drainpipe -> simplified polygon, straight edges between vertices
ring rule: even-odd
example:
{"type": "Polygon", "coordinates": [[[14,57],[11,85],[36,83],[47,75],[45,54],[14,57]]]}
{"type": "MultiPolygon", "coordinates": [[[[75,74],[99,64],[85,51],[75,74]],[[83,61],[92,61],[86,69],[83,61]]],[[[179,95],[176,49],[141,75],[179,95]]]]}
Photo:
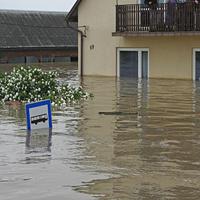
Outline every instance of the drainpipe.
{"type": "MultiPolygon", "coordinates": [[[[66,22],[68,27],[75,31],[79,33],[81,38],[80,50],[81,52],[80,53],[81,57],[80,64],[80,75],[82,78],[83,74],[83,40],[84,42],[83,38],[86,37],[86,34],[82,31],[77,28],[74,27],[70,25],[70,23],[68,19],[69,18],[66,18],[66,22]]],[[[86,30],[86,26],[81,26],[84,27],[86,30]]]]}

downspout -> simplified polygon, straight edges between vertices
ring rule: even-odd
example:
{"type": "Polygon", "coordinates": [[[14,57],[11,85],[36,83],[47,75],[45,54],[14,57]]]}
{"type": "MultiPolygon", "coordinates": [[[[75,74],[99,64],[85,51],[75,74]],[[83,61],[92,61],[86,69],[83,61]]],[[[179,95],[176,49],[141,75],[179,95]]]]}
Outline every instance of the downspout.
{"type": "Polygon", "coordinates": [[[81,58],[80,63],[80,75],[82,78],[83,74],[83,40],[84,42],[83,38],[86,37],[86,34],[82,31],[77,28],[74,27],[70,25],[70,23],[68,19],[69,18],[66,18],[66,22],[68,27],[80,34],[81,40],[80,49],[81,53],[80,51],[81,58]]]}

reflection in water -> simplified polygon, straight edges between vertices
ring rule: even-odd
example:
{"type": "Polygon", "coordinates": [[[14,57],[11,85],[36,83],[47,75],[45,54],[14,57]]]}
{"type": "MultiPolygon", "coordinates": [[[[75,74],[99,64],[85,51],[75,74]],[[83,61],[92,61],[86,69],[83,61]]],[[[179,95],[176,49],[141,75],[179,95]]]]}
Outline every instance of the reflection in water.
{"type": "MultiPolygon", "coordinates": [[[[0,199],[29,199],[34,196],[33,200],[50,199],[62,199],[79,200],[97,199],[108,200],[112,199],[129,200],[136,199],[147,200],[152,199],[197,200],[200,196],[200,157],[200,86],[199,82],[194,83],[190,81],[172,80],[152,80],[144,81],[98,77],[83,77],[83,87],[94,94],[94,98],[75,105],[71,105],[64,110],[53,110],[53,133],[26,134],[24,114],[12,111],[10,107],[1,107],[0,112],[0,189],[0,199]],[[26,139],[26,147],[24,153],[24,143],[26,139]],[[51,139],[53,144],[51,147],[51,139]]],[[[78,84],[78,78],[76,74],[70,76],[73,84],[78,84]]],[[[71,81],[63,78],[62,81],[71,81]]]]}
{"type": "Polygon", "coordinates": [[[37,152],[44,152],[48,151],[51,152],[51,148],[52,142],[51,143],[52,135],[52,129],[38,129],[40,130],[36,130],[30,131],[32,132],[27,131],[26,142],[26,153],[37,152]]]}
{"type": "Polygon", "coordinates": [[[81,165],[95,164],[97,171],[102,171],[106,173],[110,173],[115,177],[104,180],[96,180],[88,183],[86,187],[78,187],[77,190],[88,193],[105,195],[102,199],[198,199],[200,195],[199,189],[200,185],[200,160],[199,156],[200,150],[199,111],[199,86],[189,81],[163,80],[151,80],[147,81],[127,80],[119,80],[117,83],[111,80],[108,81],[99,79],[95,79],[96,85],[94,89],[92,77],[85,79],[86,88],[93,91],[95,98],[93,103],[85,104],[81,112],[85,120],[80,126],[81,137],[83,137],[87,147],[86,153],[90,160],[82,160],[81,165]],[[121,114],[101,116],[97,114],[101,111],[113,111],[121,114]],[[135,113],[135,115],[123,115],[123,113],[135,113]]]}
{"type": "Polygon", "coordinates": [[[26,152],[26,157],[23,161],[24,163],[29,164],[34,163],[38,163],[50,161],[51,157],[51,153],[52,137],[52,129],[38,129],[40,130],[27,131],[26,142],[26,149],[25,154],[26,152]]]}

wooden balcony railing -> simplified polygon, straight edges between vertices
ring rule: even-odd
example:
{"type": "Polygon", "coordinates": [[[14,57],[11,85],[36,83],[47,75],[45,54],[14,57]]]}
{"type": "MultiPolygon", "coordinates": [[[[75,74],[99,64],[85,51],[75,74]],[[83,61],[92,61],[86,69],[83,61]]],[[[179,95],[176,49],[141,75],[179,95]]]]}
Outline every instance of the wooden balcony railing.
{"type": "Polygon", "coordinates": [[[150,7],[144,4],[140,4],[118,5],[116,7],[116,32],[121,33],[126,32],[130,33],[131,32],[173,32],[196,31],[200,31],[200,5],[190,2],[186,3],[176,3],[172,4],[166,3],[160,4],[150,7]]]}

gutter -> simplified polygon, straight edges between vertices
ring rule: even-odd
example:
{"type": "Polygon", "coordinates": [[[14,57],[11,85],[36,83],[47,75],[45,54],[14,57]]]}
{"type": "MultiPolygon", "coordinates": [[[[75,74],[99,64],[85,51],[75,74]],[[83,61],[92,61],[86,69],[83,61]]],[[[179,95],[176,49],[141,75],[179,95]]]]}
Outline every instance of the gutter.
{"type": "MultiPolygon", "coordinates": [[[[66,22],[68,27],[80,34],[81,38],[81,42],[80,47],[81,45],[80,50],[81,57],[80,64],[80,75],[82,78],[83,74],[83,42],[84,42],[83,38],[86,37],[86,34],[82,31],[77,28],[74,27],[70,25],[69,19],[70,18],[66,17],[66,22]]],[[[86,28],[85,25],[84,27],[86,28]]]]}
{"type": "Polygon", "coordinates": [[[70,50],[75,51],[77,48],[77,46],[73,45],[69,46],[14,46],[0,47],[0,51],[10,52],[11,51],[20,51],[18,50],[25,51],[31,51],[46,50],[63,50],[61,51],[70,50]]]}

